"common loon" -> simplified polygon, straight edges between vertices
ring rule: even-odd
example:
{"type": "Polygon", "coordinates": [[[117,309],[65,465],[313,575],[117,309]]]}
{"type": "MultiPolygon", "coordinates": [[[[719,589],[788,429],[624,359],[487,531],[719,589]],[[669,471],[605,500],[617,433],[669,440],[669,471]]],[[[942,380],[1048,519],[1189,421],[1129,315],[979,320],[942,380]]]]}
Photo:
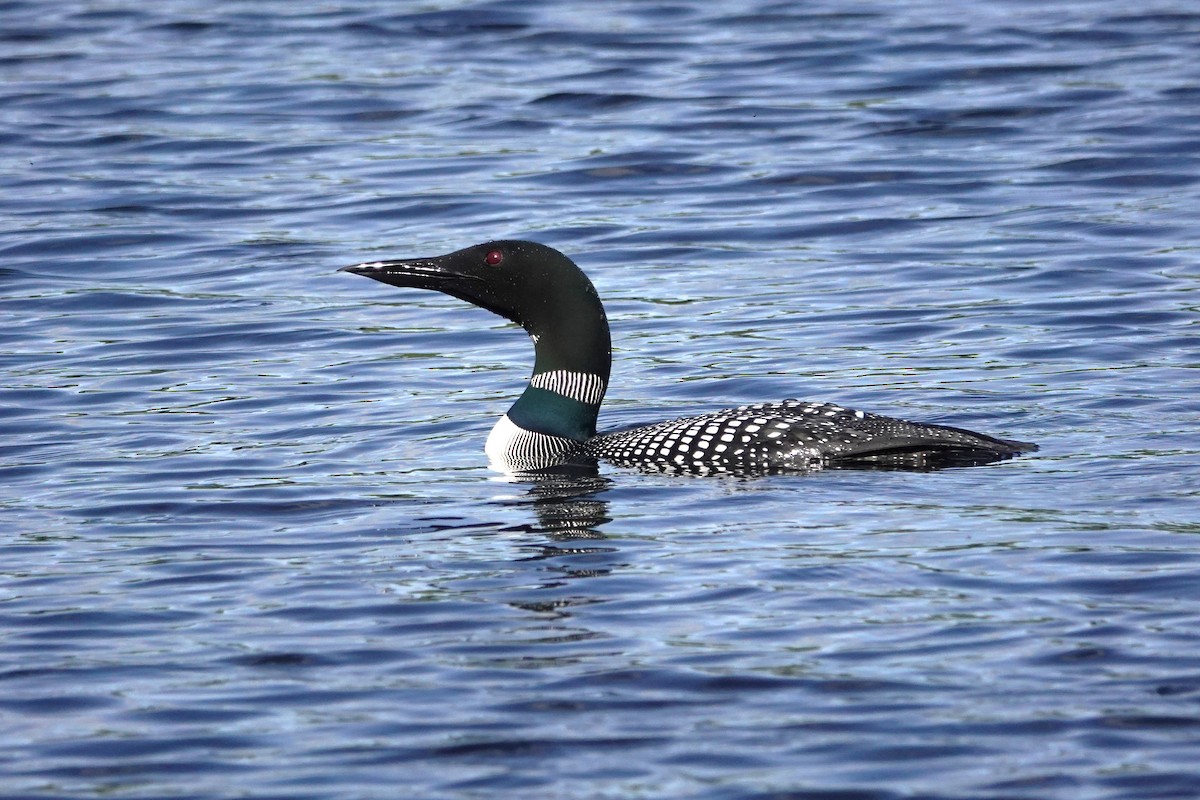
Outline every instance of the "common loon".
{"type": "Polygon", "coordinates": [[[479,306],[523,326],[535,345],[533,374],[524,392],[492,429],[485,448],[494,468],[511,473],[532,472],[597,459],[650,471],[702,474],[715,473],[753,474],[788,471],[809,471],[826,467],[870,467],[920,469],[989,463],[1039,449],[1034,444],[996,438],[953,427],[915,423],[844,408],[834,404],[792,400],[751,405],[596,435],[597,415],[610,378],[611,350],[609,327],[601,300],[589,279],[567,256],[550,247],[530,241],[505,240],[488,242],[436,257],[368,262],[341,269],[395,286],[436,290],[479,306]]]}

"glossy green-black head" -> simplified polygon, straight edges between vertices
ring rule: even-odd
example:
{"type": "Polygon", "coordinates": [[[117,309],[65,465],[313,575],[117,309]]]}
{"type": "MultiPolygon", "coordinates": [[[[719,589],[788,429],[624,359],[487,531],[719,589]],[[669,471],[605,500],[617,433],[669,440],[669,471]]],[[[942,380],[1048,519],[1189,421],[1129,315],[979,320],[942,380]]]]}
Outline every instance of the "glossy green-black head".
{"type": "Polygon", "coordinates": [[[342,271],[363,275],[394,286],[434,290],[459,298],[520,324],[532,336],[537,347],[538,362],[534,370],[565,369],[584,370],[608,378],[610,352],[608,324],[598,295],[588,277],[565,255],[550,247],[530,241],[503,240],[484,243],[443,255],[420,258],[375,261],[347,267],[342,271]]]}

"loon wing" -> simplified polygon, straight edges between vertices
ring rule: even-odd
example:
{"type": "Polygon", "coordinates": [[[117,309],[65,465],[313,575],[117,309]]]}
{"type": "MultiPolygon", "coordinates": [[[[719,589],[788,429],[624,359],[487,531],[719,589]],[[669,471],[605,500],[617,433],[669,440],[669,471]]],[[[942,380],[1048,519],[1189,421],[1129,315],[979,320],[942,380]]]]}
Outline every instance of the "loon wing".
{"type": "Polygon", "coordinates": [[[1034,444],[997,438],[956,427],[909,421],[850,409],[835,404],[787,401],[746,407],[776,425],[787,425],[782,437],[803,448],[816,444],[828,465],[836,467],[935,468],[988,463],[1039,449],[1034,444]]]}
{"type": "Polygon", "coordinates": [[[827,466],[841,468],[928,469],[988,463],[1037,449],[1035,445],[995,438],[954,427],[917,423],[849,409],[833,404],[787,400],[776,403],[756,404],[601,434],[585,443],[585,453],[619,463],[638,467],[657,465],[655,470],[753,473],[780,470],[813,470],[827,466]]]}

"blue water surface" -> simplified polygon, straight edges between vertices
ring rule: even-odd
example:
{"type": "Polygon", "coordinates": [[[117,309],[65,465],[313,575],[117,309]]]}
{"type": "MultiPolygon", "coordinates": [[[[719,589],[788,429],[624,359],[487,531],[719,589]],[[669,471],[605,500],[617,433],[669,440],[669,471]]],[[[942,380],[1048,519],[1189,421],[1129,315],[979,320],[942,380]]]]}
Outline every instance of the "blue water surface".
{"type": "Polygon", "coordinates": [[[1194,798],[1200,749],[1200,11],[1187,2],[833,2],[259,2],[7,0],[0,4],[0,791],[5,798],[835,798],[1194,798]],[[929,473],[831,471],[750,479],[655,476],[606,466],[595,478],[513,482],[488,470],[482,442],[529,376],[531,345],[516,326],[443,295],[387,287],[334,271],[357,260],[435,254],[496,237],[534,238],[570,253],[607,299],[617,360],[601,427],[795,396],[1039,442],[1040,453],[996,465],[929,473]]]}

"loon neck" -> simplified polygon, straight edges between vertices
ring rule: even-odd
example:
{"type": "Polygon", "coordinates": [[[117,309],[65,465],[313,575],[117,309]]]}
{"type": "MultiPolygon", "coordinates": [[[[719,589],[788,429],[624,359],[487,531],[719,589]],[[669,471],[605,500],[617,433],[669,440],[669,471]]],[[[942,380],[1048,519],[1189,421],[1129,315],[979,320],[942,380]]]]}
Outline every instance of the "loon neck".
{"type": "Polygon", "coordinates": [[[535,362],[532,376],[524,392],[509,410],[508,418],[519,427],[529,431],[582,442],[595,435],[597,417],[608,383],[611,367],[611,343],[607,318],[599,301],[593,294],[594,302],[568,303],[548,324],[526,325],[526,329],[535,345],[535,362]]]}

